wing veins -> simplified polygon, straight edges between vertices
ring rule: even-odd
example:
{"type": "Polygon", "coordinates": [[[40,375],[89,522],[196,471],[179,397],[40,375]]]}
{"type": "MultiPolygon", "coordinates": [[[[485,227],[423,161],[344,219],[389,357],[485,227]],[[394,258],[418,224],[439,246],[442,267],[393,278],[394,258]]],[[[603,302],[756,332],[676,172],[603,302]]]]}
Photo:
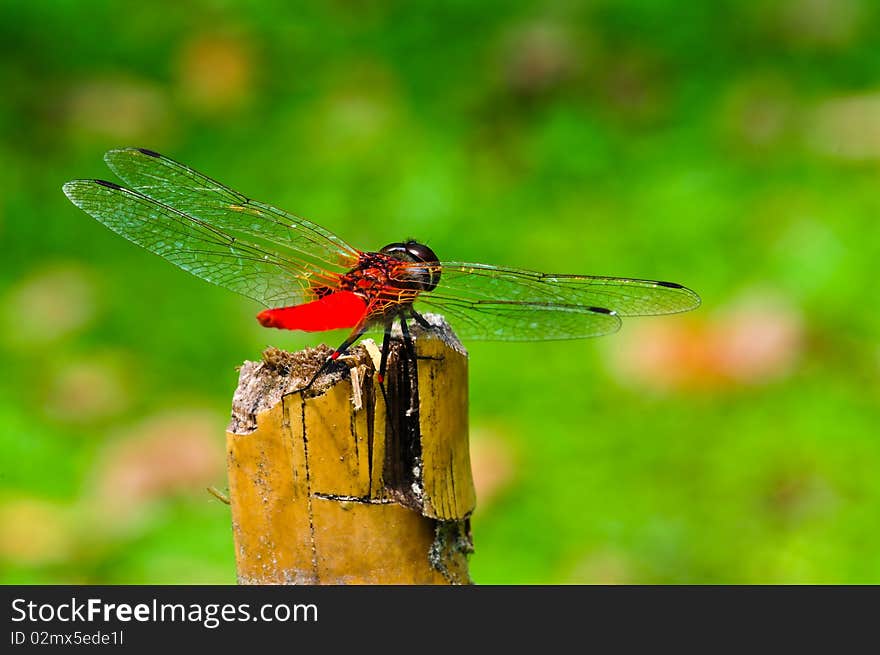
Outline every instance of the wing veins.
{"type": "Polygon", "coordinates": [[[139,192],[150,190],[153,194],[151,198],[173,208],[177,203],[192,204],[193,209],[219,214],[218,219],[230,223],[224,227],[272,242],[277,245],[295,251],[304,257],[340,267],[340,262],[330,257],[331,251],[338,258],[356,259],[358,255],[357,251],[327,230],[307,220],[261,202],[254,200],[187,166],[167,157],[148,155],[136,148],[110,150],[104,158],[112,169],[139,192]],[[242,219],[247,216],[254,216],[287,232],[293,229],[298,231],[282,237],[272,232],[250,229],[242,219]],[[326,253],[322,255],[304,249],[296,244],[297,239],[306,241],[326,253]],[[179,176],[188,181],[187,186],[175,190],[169,183],[174,176],[179,176]],[[139,180],[143,175],[165,184],[157,185],[140,185],[139,180]],[[232,204],[256,209],[257,213],[233,209],[232,204]],[[150,172],[150,168],[160,168],[169,172],[164,176],[150,172]],[[216,204],[220,201],[229,201],[228,205],[216,204]]]}
{"type": "Polygon", "coordinates": [[[225,232],[199,219],[133,190],[92,180],[76,180],[65,185],[65,191],[75,204],[119,234],[198,277],[245,295],[267,305],[276,299],[284,298],[297,303],[306,298],[311,287],[310,280],[316,277],[330,279],[328,273],[312,265],[306,272],[298,272],[303,267],[295,266],[285,258],[225,232]],[[243,262],[253,262],[264,269],[247,270],[243,262]],[[299,287],[296,291],[287,287],[299,287]]]}
{"type": "MultiPolygon", "coordinates": [[[[699,298],[691,289],[670,283],[634,278],[561,274],[550,274],[478,264],[439,263],[440,280],[433,294],[470,300],[483,299],[491,301],[544,302],[566,305],[605,307],[623,316],[656,315],[686,311],[699,306],[699,298]]],[[[411,264],[412,267],[424,269],[424,264],[411,264]]]]}

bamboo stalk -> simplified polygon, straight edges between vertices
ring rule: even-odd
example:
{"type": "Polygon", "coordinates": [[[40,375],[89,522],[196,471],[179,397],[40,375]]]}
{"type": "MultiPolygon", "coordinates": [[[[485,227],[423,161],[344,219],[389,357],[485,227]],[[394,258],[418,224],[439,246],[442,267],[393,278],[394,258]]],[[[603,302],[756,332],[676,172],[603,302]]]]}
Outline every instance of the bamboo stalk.
{"type": "Polygon", "coordinates": [[[467,400],[467,353],[442,319],[428,315],[434,329],[412,328],[417,359],[414,365],[398,340],[390,352],[385,394],[374,380],[379,348],[367,339],[304,394],[288,392],[302,387],[331,352],[327,346],[290,353],[271,348],[264,352],[262,362],[246,362],[241,368],[239,384],[233,400],[233,418],[227,434],[229,484],[238,577],[241,584],[451,584],[470,583],[466,556],[472,551],[469,521],[475,502],[468,447],[467,400]]]}

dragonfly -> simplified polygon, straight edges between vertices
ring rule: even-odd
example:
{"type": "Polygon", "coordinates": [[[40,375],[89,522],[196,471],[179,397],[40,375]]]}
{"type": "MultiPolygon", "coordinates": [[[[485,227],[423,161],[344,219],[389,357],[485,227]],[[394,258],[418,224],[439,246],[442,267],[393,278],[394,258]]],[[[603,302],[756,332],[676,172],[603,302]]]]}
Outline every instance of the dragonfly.
{"type": "Polygon", "coordinates": [[[441,261],[430,247],[414,240],[391,243],[374,252],[357,249],[323,227],[278,208],[252,199],[181,163],[146,148],[120,148],[105,153],[105,163],[127,186],[100,179],[77,179],[63,184],[63,190],[72,203],[118,234],[204,280],[249,297],[266,307],[256,318],[265,327],[316,332],[338,329],[351,330],[304,389],[308,389],[325,369],[348,350],[369,328],[385,329],[377,381],[384,382],[393,327],[396,320],[412,353],[408,320],[430,327],[421,312],[439,313],[448,319],[461,340],[539,341],[588,338],[613,333],[621,327],[621,317],[670,314],[694,310],[701,302],[696,292],[674,282],[604,276],[555,274],[483,264],[441,261]]]}

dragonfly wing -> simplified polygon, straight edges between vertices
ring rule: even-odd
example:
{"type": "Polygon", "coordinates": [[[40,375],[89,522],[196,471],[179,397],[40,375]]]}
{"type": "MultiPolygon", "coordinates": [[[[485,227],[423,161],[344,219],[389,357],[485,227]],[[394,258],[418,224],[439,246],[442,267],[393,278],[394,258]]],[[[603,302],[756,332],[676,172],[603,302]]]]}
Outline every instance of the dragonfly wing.
{"type": "Polygon", "coordinates": [[[243,234],[281,249],[289,259],[341,272],[350,269],[358,259],[359,252],[325,228],[266,204],[255,201],[232,189],[178,162],[150,150],[139,148],[112,149],[105,154],[105,160],[109,167],[134,190],[163,204],[231,233],[243,234]]]}
{"type": "MultiPolygon", "coordinates": [[[[696,293],[676,283],[626,278],[561,274],[549,274],[517,269],[454,262],[435,264],[439,269],[439,282],[435,289],[419,296],[419,305],[447,315],[464,337],[471,332],[470,338],[506,340],[550,340],[597,336],[615,331],[619,326],[621,316],[669,314],[691,310],[699,306],[700,300],[696,293]]],[[[409,265],[413,270],[411,277],[424,277],[426,266],[423,262],[409,265]]],[[[399,276],[406,280],[407,267],[402,267],[399,276]]]]}
{"type": "Polygon", "coordinates": [[[231,235],[218,227],[193,217],[137,192],[101,180],[74,180],[63,185],[64,192],[74,204],[115,232],[198,277],[256,300],[269,308],[290,305],[313,300],[312,283],[331,284],[335,282],[333,274],[316,267],[304,267],[298,262],[292,262],[276,252],[231,235]]]}
{"type": "Polygon", "coordinates": [[[421,310],[443,314],[451,323],[458,337],[465,340],[528,341],[575,339],[599,336],[614,333],[620,328],[621,320],[614,312],[596,307],[563,306],[558,304],[492,301],[457,302],[449,298],[428,293],[419,297],[418,306],[421,310]]]}
{"type": "Polygon", "coordinates": [[[677,283],[616,277],[542,273],[525,270],[497,267],[482,264],[442,263],[440,267],[440,279],[435,292],[440,295],[470,300],[502,300],[522,302],[559,303],[566,305],[606,307],[621,316],[638,316],[668,314],[692,310],[699,306],[700,298],[695,292],[677,283]]]}

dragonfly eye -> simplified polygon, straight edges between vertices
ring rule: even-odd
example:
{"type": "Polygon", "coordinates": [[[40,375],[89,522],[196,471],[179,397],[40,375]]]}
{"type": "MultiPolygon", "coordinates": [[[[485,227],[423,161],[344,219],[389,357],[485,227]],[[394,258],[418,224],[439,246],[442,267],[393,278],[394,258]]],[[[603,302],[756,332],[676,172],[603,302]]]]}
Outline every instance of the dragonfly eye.
{"type": "Polygon", "coordinates": [[[424,263],[430,265],[425,267],[408,267],[406,271],[405,280],[415,288],[421,291],[431,291],[437,286],[441,273],[438,259],[435,253],[426,245],[413,241],[390,243],[379,251],[401,261],[416,263],[424,263]]]}

